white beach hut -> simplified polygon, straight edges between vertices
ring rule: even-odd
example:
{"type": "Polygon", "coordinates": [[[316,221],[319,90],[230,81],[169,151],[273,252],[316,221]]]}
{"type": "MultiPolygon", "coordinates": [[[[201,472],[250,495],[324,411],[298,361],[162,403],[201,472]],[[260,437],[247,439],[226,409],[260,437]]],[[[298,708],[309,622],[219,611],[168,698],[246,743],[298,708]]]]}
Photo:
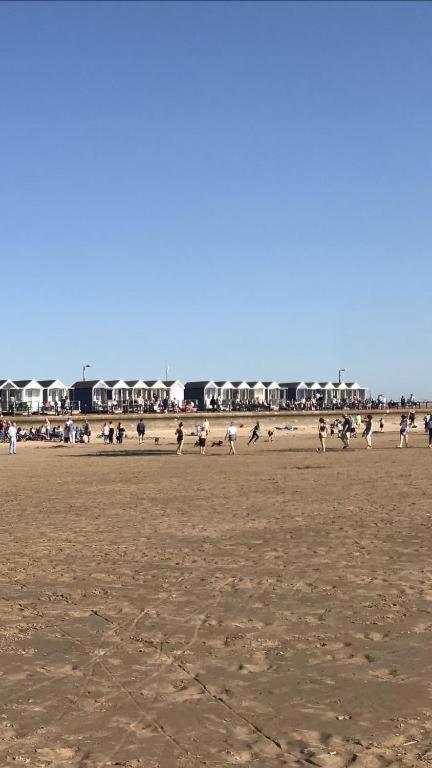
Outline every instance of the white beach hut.
{"type": "Polygon", "coordinates": [[[150,401],[162,400],[166,397],[168,392],[168,388],[163,381],[159,380],[147,380],[146,383],[148,387],[148,396],[150,401]]]}
{"type": "Polygon", "coordinates": [[[129,398],[134,404],[137,403],[144,404],[144,402],[148,397],[148,387],[146,383],[142,380],[128,380],[125,382],[129,390],[129,398]]]}
{"type": "Polygon", "coordinates": [[[185,389],[185,385],[178,380],[171,380],[163,382],[168,391],[168,397],[171,402],[175,401],[178,406],[183,407],[185,389]]]}
{"type": "Polygon", "coordinates": [[[250,389],[251,401],[257,403],[262,403],[265,398],[265,387],[262,381],[255,381],[253,382],[247,382],[250,389]]]}
{"type": "Polygon", "coordinates": [[[332,382],[320,382],[321,392],[323,396],[323,403],[326,405],[331,404],[336,391],[335,386],[332,382]]]}
{"type": "Polygon", "coordinates": [[[234,398],[235,388],[234,384],[229,381],[220,380],[215,382],[218,390],[217,396],[220,398],[221,404],[225,407],[229,406],[234,398]]]}
{"type": "Polygon", "coordinates": [[[11,410],[11,409],[17,401],[17,396],[18,388],[16,384],[9,379],[2,379],[0,382],[0,408],[1,412],[7,412],[11,410]]]}
{"type": "Polygon", "coordinates": [[[274,407],[278,406],[281,398],[281,388],[278,382],[274,381],[264,381],[265,391],[265,399],[267,403],[274,407]]]}
{"type": "Polygon", "coordinates": [[[62,398],[68,398],[69,389],[60,379],[51,379],[47,380],[39,380],[38,383],[43,387],[43,405],[54,405],[57,400],[59,404],[62,398]]]}
{"type": "Polygon", "coordinates": [[[130,389],[127,383],[123,380],[105,380],[109,388],[108,393],[108,399],[112,401],[113,408],[122,409],[124,405],[128,403],[130,394],[130,389]]]}
{"type": "Polygon", "coordinates": [[[17,388],[17,406],[22,409],[30,411],[31,413],[39,411],[43,405],[43,388],[39,382],[33,379],[26,379],[24,380],[15,380],[14,383],[17,388]]]}
{"type": "Polygon", "coordinates": [[[234,393],[234,399],[239,401],[248,402],[251,396],[249,384],[245,381],[233,381],[234,393]]]}

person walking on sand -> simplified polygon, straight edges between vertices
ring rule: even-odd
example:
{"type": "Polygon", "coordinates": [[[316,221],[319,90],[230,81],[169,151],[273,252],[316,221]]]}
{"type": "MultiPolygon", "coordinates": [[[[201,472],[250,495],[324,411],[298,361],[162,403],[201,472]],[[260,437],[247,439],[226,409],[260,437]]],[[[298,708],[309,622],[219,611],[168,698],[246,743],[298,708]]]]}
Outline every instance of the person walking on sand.
{"type": "Polygon", "coordinates": [[[9,455],[16,455],[17,430],[15,422],[10,422],[8,428],[9,451],[9,455]]]}
{"type": "Polygon", "coordinates": [[[70,417],[66,422],[66,427],[68,428],[69,436],[69,443],[71,444],[75,444],[75,429],[73,421],[70,417]]]}
{"type": "Polygon", "coordinates": [[[108,444],[109,438],[109,427],[107,422],[105,422],[102,431],[102,435],[104,444],[108,444]]]}
{"type": "Polygon", "coordinates": [[[427,428],[428,436],[428,447],[431,448],[432,446],[432,414],[428,416],[428,420],[426,424],[427,428]]]}
{"type": "Polygon", "coordinates": [[[90,423],[86,419],[85,421],[83,431],[84,437],[86,437],[88,444],[89,442],[90,444],[92,431],[90,423]]]}
{"type": "Polygon", "coordinates": [[[328,431],[327,424],[324,417],[320,417],[318,424],[318,435],[320,443],[320,447],[316,449],[319,452],[326,452],[326,440],[328,435],[328,431]]]}
{"type": "Polygon", "coordinates": [[[184,432],[183,423],[184,422],[180,421],[175,432],[176,437],[177,441],[177,449],[176,454],[178,455],[182,455],[182,449],[184,441],[184,432]]]}
{"type": "Polygon", "coordinates": [[[260,424],[258,420],[252,430],[251,436],[248,442],[248,446],[249,445],[253,442],[254,446],[260,437],[260,424]]]}
{"type": "Polygon", "coordinates": [[[199,436],[198,441],[201,455],[205,455],[207,438],[209,433],[209,423],[207,419],[204,419],[199,436]]]}
{"type": "Polygon", "coordinates": [[[230,448],[228,454],[233,455],[236,453],[235,448],[235,442],[237,438],[237,428],[234,424],[234,422],[231,422],[228,428],[226,433],[225,438],[229,443],[230,448]]]}
{"type": "Polygon", "coordinates": [[[350,444],[351,432],[353,426],[352,417],[344,413],[344,419],[342,425],[340,436],[343,444],[343,449],[348,448],[350,444]]]}
{"type": "Polygon", "coordinates": [[[384,430],[384,419],[385,418],[381,417],[379,423],[380,432],[381,434],[384,430]]]}
{"type": "Polygon", "coordinates": [[[142,444],[144,442],[145,432],[145,424],[142,418],[141,418],[137,424],[136,429],[138,437],[138,444],[142,444]]]}
{"type": "Polygon", "coordinates": [[[113,444],[115,431],[112,421],[110,421],[108,427],[108,442],[109,444],[113,444]]]}
{"type": "Polygon", "coordinates": [[[404,447],[408,448],[409,418],[404,414],[402,414],[400,425],[400,440],[399,449],[404,447]]]}
{"type": "Polygon", "coordinates": [[[365,426],[363,433],[363,437],[364,437],[366,441],[367,449],[372,449],[372,441],[373,421],[372,416],[373,415],[369,414],[366,419],[365,426]]]}

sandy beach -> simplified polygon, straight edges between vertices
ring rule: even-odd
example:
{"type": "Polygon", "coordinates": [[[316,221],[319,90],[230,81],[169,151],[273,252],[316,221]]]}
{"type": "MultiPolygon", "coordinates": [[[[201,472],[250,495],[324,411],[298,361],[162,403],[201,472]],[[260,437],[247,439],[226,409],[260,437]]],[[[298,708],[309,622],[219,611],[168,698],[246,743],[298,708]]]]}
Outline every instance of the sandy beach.
{"type": "Polygon", "coordinates": [[[432,702],[430,692],[430,644],[432,629],[431,501],[430,478],[432,455],[420,424],[408,450],[398,450],[395,430],[374,437],[374,449],[368,452],[362,439],[353,440],[350,451],[342,451],[335,437],[325,455],[316,453],[315,422],[306,431],[277,433],[275,441],[247,448],[244,433],[237,442],[238,456],[228,457],[226,444],[202,457],[187,436],[184,457],[175,456],[174,435],[167,428],[158,447],[150,435],[142,448],[130,437],[123,446],[19,444],[17,457],[8,457],[6,446],[0,446],[0,469],[3,480],[1,553],[0,674],[1,684],[0,765],[65,768],[183,768],[195,766],[305,766],[378,768],[432,766],[432,702]]]}

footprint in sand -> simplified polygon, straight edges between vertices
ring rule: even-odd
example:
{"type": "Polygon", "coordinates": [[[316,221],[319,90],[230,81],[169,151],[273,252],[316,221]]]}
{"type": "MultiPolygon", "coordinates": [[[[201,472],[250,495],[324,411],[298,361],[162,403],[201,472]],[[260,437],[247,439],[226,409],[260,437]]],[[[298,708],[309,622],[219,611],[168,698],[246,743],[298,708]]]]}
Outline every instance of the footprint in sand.
{"type": "Polygon", "coordinates": [[[51,763],[55,766],[60,766],[69,762],[76,758],[78,751],[77,749],[69,747],[64,747],[62,748],[45,748],[37,749],[36,752],[39,757],[51,763]]]}
{"type": "Polygon", "coordinates": [[[237,670],[244,674],[262,672],[270,670],[271,666],[265,656],[260,654],[252,655],[248,662],[240,663],[237,670]]]}
{"type": "Polygon", "coordinates": [[[237,765],[248,764],[252,760],[253,754],[250,750],[241,750],[239,751],[233,751],[225,752],[224,755],[228,763],[237,765]]]}

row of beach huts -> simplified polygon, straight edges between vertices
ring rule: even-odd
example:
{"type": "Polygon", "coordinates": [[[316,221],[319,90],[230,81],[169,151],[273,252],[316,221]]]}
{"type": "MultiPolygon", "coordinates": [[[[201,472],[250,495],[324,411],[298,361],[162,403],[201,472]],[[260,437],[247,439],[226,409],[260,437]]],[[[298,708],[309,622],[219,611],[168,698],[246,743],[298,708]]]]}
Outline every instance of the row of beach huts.
{"type": "Polygon", "coordinates": [[[366,389],[355,382],[347,383],[318,382],[234,381],[194,381],[184,384],[177,380],[104,380],[78,381],[69,386],[58,379],[39,380],[31,379],[20,380],[0,379],[0,402],[2,412],[16,411],[35,412],[56,408],[66,401],[73,403],[74,408],[83,412],[102,411],[109,409],[122,409],[128,406],[162,403],[168,401],[181,409],[186,403],[194,404],[200,411],[217,406],[225,408],[236,402],[266,405],[277,408],[281,403],[297,402],[311,398],[321,398],[324,403],[362,401],[366,400],[366,389]]]}

